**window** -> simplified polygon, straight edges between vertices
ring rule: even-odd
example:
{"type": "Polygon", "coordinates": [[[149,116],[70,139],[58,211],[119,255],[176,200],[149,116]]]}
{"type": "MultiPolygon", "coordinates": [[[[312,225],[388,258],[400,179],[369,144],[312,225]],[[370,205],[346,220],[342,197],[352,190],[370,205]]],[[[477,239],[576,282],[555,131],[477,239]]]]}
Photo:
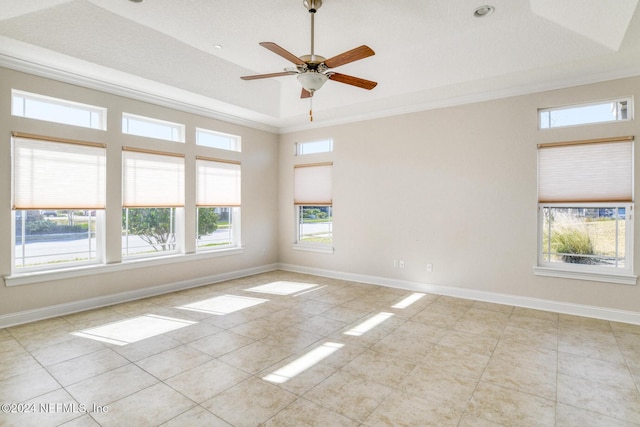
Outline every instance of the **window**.
{"type": "Polygon", "coordinates": [[[633,220],[633,139],[629,137],[608,139],[539,145],[538,150],[539,249],[539,266],[595,273],[632,274],[633,220]]]}
{"type": "Polygon", "coordinates": [[[161,255],[178,252],[181,248],[180,243],[184,202],[184,158],[180,155],[166,153],[150,152],[125,147],[123,153],[123,190],[122,239],[123,257],[161,255]]]}
{"type": "Polygon", "coordinates": [[[102,130],[106,130],[106,121],[107,109],[99,107],[75,102],[17,90],[12,90],[12,115],[22,117],[64,124],[102,130]]]}
{"type": "Polygon", "coordinates": [[[320,163],[322,164],[299,165],[294,166],[294,202],[296,210],[297,227],[296,234],[296,245],[310,247],[329,249],[332,243],[332,163],[320,163]]]}
{"type": "Polygon", "coordinates": [[[123,113],[122,122],[122,133],[127,134],[160,139],[177,142],[185,142],[185,125],[136,115],[127,113],[123,113]]]}
{"type": "Polygon", "coordinates": [[[231,247],[236,247],[240,245],[240,223],[241,187],[241,170],[239,162],[200,157],[196,158],[196,183],[197,187],[196,196],[197,213],[198,217],[196,241],[197,251],[213,250],[231,247]]]}
{"type": "Polygon", "coordinates": [[[202,146],[240,152],[241,150],[241,139],[239,136],[222,133],[204,129],[196,128],[196,144],[202,146]]]}
{"type": "Polygon", "coordinates": [[[609,100],[586,104],[562,107],[543,109],[539,109],[539,128],[543,129],[586,124],[595,123],[599,123],[632,119],[632,98],[623,98],[621,99],[609,100]]]}
{"type": "Polygon", "coordinates": [[[322,140],[305,142],[296,143],[296,155],[306,155],[311,154],[333,152],[333,140],[331,139],[322,140]]]}
{"type": "Polygon", "coordinates": [[[106,150],[104,145],[13,133],[13,203],[14,271],[55,269],[77,264],[102,262],[101,239],[106,196],[106,150]]]}

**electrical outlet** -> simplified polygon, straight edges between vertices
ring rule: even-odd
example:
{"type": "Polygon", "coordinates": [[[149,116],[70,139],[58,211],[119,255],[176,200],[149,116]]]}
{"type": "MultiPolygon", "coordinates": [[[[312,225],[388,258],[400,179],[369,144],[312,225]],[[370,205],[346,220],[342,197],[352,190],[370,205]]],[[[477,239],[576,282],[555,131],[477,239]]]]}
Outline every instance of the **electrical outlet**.
{"type": "Polygon", "coordinates": [[[428,272],[433,272],[433,264],[429,263],[429,265],[428,263],[426,267],[427,271],[428,272]]]}

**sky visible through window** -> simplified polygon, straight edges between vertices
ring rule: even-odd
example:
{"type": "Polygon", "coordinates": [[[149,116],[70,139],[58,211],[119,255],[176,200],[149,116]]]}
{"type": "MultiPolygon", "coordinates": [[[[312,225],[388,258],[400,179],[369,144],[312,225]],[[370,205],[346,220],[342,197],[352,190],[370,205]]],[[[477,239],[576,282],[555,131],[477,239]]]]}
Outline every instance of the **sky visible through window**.
{"type": "Polygon", "coordinates": [[[596,104],[580,105],[554,109],[544,109],[539,111],[540,127],[542,129],[578,125],[583,124],[607,122],[628,119],[628,107],[629,103],[626,99],[612,102],[610,101],[596,104]]]}

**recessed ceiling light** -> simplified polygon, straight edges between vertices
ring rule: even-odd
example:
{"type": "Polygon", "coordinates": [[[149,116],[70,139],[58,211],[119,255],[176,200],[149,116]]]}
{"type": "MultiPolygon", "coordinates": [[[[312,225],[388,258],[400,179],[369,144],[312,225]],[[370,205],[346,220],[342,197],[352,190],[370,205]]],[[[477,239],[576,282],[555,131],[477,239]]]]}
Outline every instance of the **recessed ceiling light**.
{"type": "Polygon", "coordinates": [[[223,46],[222,48],[222,45],[218,44],[214,44],[213,47],[214,49],[218,50],[222,50],[223,46]]]}
{"type": "Polygon", "coordinates": [[[141,3],[145,0],[129,0],[132,2],[137,3],[141,3]]]}
{"type": "Polygon", "coordinates": [[[489,5],[484,5],[486,6],[481,6],[475,9],[473,15],[475,17],[480,18],[485,17],[493,13],[495,9],[494,7],[489,5]]]}

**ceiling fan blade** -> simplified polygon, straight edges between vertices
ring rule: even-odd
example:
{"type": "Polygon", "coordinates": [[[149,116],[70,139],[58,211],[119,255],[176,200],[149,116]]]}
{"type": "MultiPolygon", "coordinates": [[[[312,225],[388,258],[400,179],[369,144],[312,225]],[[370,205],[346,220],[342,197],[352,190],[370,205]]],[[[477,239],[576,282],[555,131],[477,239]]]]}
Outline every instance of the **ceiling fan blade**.
{"type": "Polygon", "coordinates": [[[372,49],[365,45],[361,46],[353,49],[333,57],[324,61],[325,65],[329,68],[333,68],[368,57],[376,54],[372,49]]]}
{"type": "Polygon", "coordinates": [[[328,78],[334,81],[351,85],[365,89],[370,90],[377,86],[377,82],[372,81],[344,74],[338,73],[332,73],[327,75],[330,77],[328,78]]]}
{"type": "Polygon", "coordinates": [[[313,96],[310,92],[303,88],[302,87],[301,95],[301,99],[309,98],[313,96]]]}
{"type": "Polygon", "coordinates": [[[286,50],[275,43],[271,42],[261,42],[260,45],[282,57],[297,65],[305,65],[305,62],[291,53],[286,50]]]}
{"type": "Polygon", "coordinates": [[[296,72],[292,71],[284,71],[286,72],[281,72],[265,74],[254,75],[246,76],[242,76],[241,79],[244,80],[251,80],[267,78],[284,76],[293,74],[297,74],[296,72]]]}

